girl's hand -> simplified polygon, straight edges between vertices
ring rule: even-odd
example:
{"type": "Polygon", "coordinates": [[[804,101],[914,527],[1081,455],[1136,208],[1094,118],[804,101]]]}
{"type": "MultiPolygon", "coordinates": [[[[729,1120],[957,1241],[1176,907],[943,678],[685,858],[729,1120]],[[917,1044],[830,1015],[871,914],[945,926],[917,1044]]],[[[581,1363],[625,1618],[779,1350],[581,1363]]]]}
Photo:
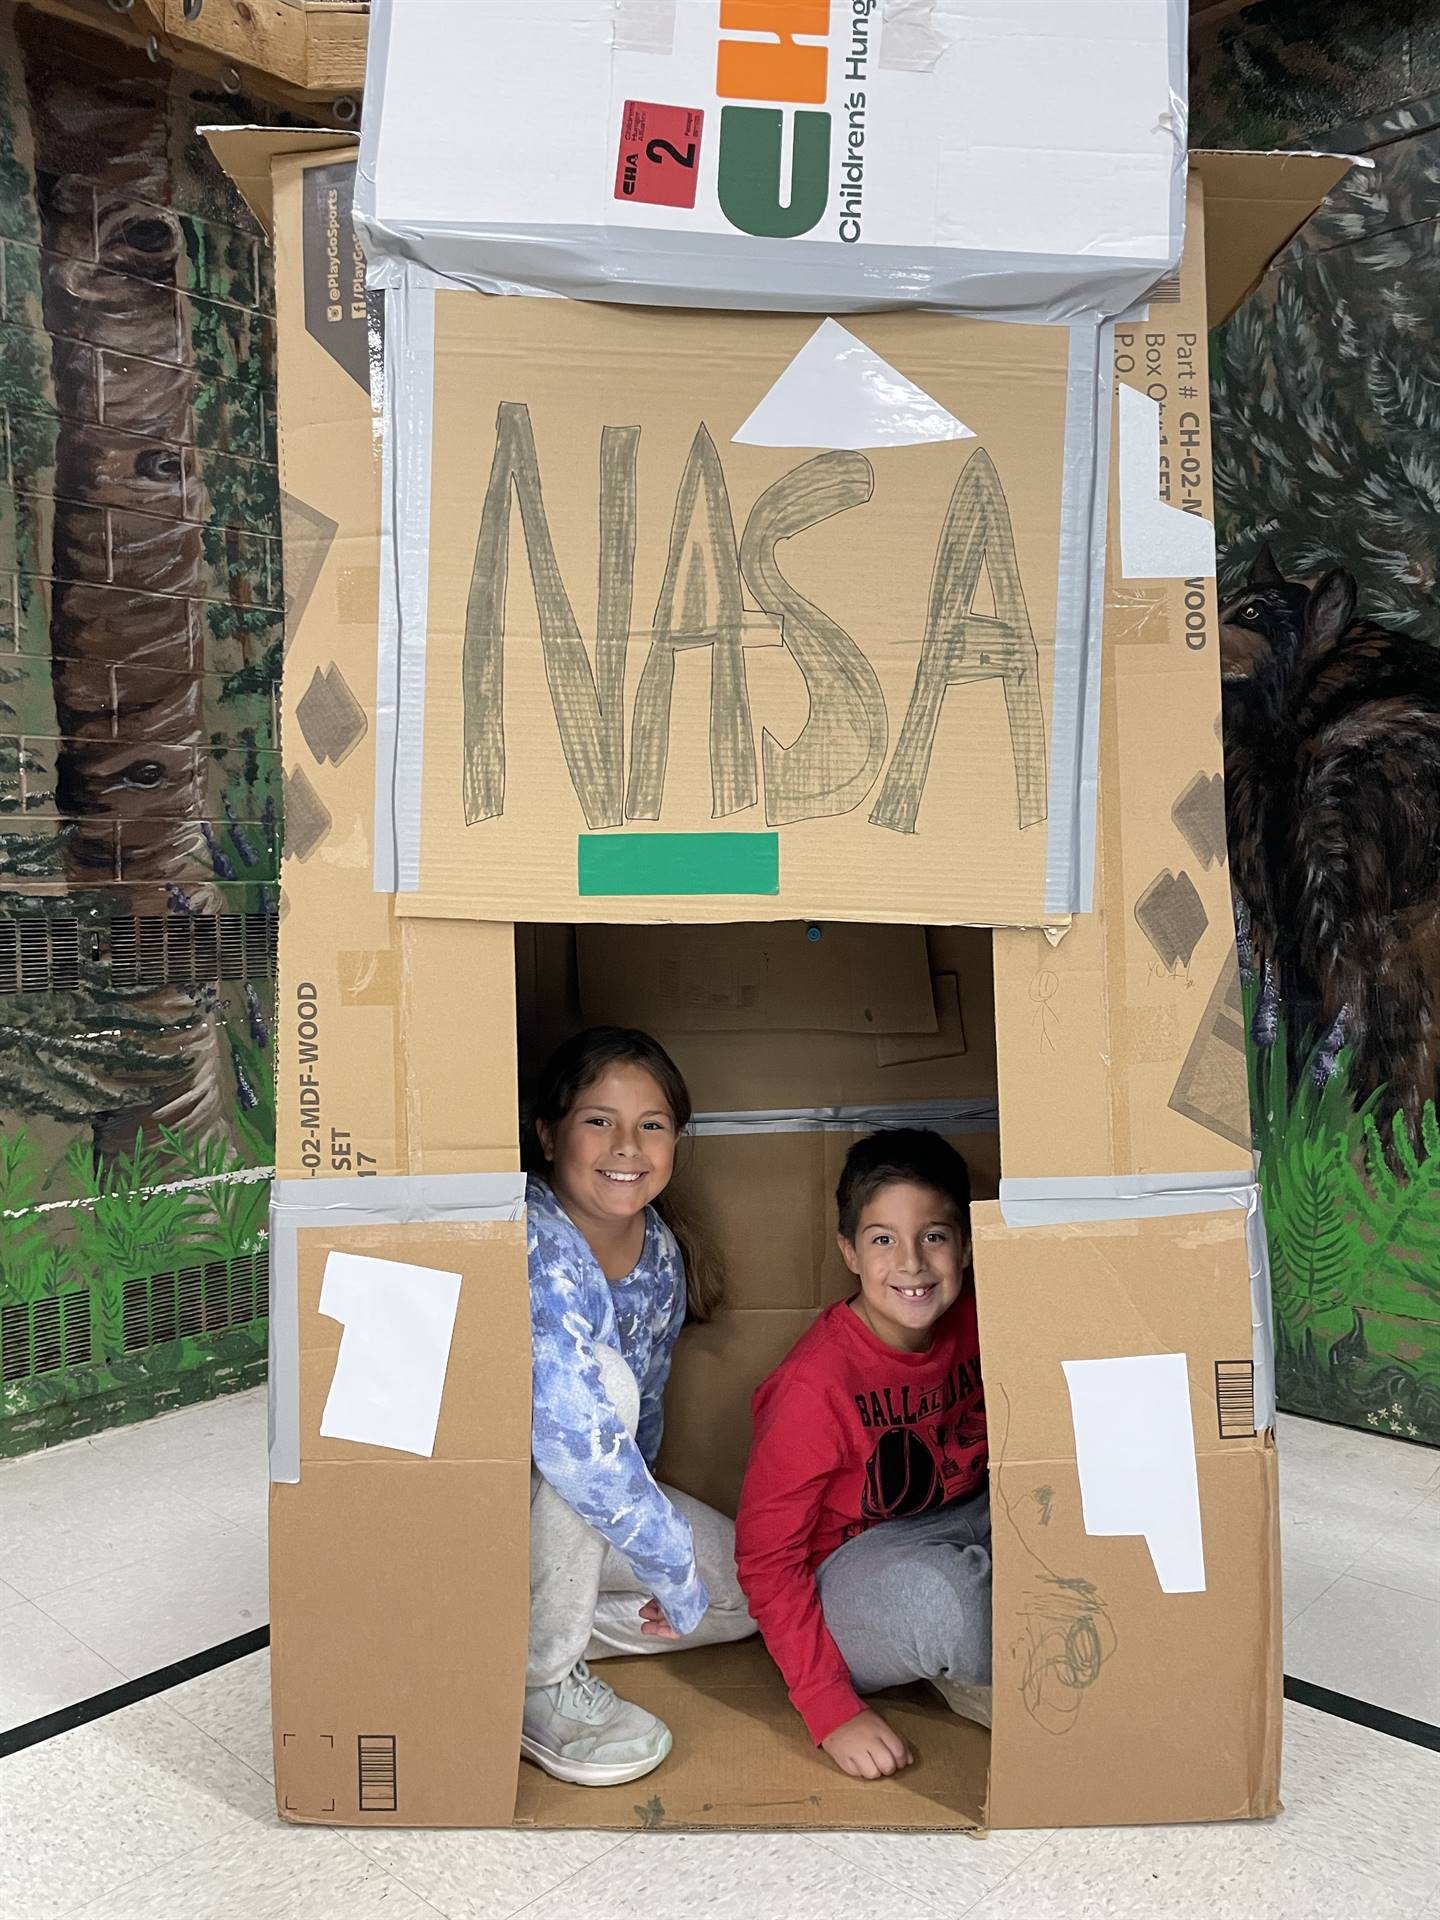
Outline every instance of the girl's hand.
{"type": "Polygon", "coordinates": [[[667,1620],[658,1601],[652,1597],[643,1604],[640,1610],[643,1634],[663,1639],[677,1640],[681,1637],[667,1620]]]}
{"type": "Polygon", "coordinates": [[[835,1730],[821,1742],[822,1747],[846,1774],[859,1779],[875,1779],[890,1776],[912,1764],[914,1756],[904,1741],[877,1711],[865,1710],[835,1730]]]}

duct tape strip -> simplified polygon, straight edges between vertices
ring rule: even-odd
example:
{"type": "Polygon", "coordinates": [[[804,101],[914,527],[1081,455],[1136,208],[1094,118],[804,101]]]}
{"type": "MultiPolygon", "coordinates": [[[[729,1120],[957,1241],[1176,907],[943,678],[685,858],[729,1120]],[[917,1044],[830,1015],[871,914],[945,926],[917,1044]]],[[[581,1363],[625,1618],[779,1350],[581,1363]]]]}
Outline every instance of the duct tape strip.
{"type": "Polygon", "coordinates": [[[959,30],[952,15],[942,26],[936,23],[936,0],[882,0],[882,18],[879,65],[882,70],[916,72],[931,71],[958,36],[959,30]]]}
{"type": "Polygon", "coordinates": [[[298,1233],[305,1228],[342,1228],[436,1222],[516,1221],[524,1217],[525,1177],[522,1173],[474,1174],[320,1178],[277,1181],[272,1188],[270,1226],[270,1286],[268,1413],[269,1470],[271,1482],[298,1483],[300,1476],[300,1429],[298,1233]]]}
{"type": "Polygon", "coordinates": [[[385,276],[384,381],[384,433],[381,518],[382,579],[377,650],[376,756],[374,886],[378,892],[415,891],[419,882],[425,678],[429,572],[429,536],[435,340],[435,286],[428,274],[408,270],[385,276]]]}
{"type": "Polygon", "coordinates": [[[1255,1180],[1238,1170],[1214,1172],[1139,1174],[1000,1180],[1000,1204],[1005,1224],[1014,1227],[1167,1217],[1218,1211],[1231,1207],[1247,1209],[1253,1204],[1255,1180]]]}
{"type": "Polygon", "coordinates": [[[1177,268],[1182,257],[1185,231],[1189,154],[1189,57],[1191,0],[1168,0],[1168,42],[1170,107],[1166,120],[1172,142],[1173,154],[1170,178],[1170,209],[1169,230],[1173,246],[1172,256],[1160,278],[1177,268]]]}
{"type": "Polygon", "coordinates": [[[1276,1416],[1274,1321],[1267,1231],[1265,1226],[1261,1193],[1258,1183],[1252,1188],[1253,1202],[1247,1213],[1246,1233],[1251,1285],[1252,1346],[1254,1366],[1254,1417],[1257,1430],[1274,1428],[1276,1416]]]}
{"type": "Polygon", "coordinates": [[[701,1137],[773,1133],[835,1132],[847,1134],[922,1127],[952,1134],[998,1131],[998,1107],[994,1099],[976,1099],[946,1102],[912,1102],[885,1104],[701,1113],[693,1117],[689,1130],[701,1137]]]}
{"type": "Polygon", "coordinates": [[[378,293],[385,306],[382,334],[381,413],[380,579],[377,611],[373,852],[373,886],[377,891],[394,892],[396,883],[397,859],[394,824],[394,786],[397,761],[400,637],[399,590],[400,571],[394,540],[395,458],[391,437],[384,424],[384,397],[390,386],[383,342],[393,338],[399,323],[400,292],[388,286],[378,293]]]}
{"type": "Polygon", "coordinates": [[[669,56],[673,54],[676,18],[676,0],[612,0],[611,41],[616,52],[669,56]]]}
{"type": "Polygon", "coordinates": [[[1113,325],[1070,328],[1053,681],[1045,899],[1046,912],[1088,912],[1093,905],[1098,777],[1101,665],[1111,413],[1109,388],[1113,358],[1113,325]]]}
{"type": "Polygon", "coordinates": [[[1000,1209],[1006,1225],[1014,1228],[1174,1217],[1239,1209],[1244,1211],[1250,1287],[1256,1430],[1272,1427],[1275,1419],[1275,1369],[1269,1261],[1260,1192],[1256,1179],[1233,1170],[1207,1173],[1000,1179],[1000,1209]]]}

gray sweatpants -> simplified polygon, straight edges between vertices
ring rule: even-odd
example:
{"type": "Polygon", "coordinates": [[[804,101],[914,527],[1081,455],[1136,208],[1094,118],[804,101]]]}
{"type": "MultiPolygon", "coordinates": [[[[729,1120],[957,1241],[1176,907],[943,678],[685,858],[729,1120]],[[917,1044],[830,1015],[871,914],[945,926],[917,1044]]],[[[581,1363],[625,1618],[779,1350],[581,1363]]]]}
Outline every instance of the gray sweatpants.
{"type": "MultiPolygon", "coordinates": [[[[700,1501],[666,1485],[660,1489],[691,1525],[698,1568],[710,1594],[710,1606],[695,1631],[675,1641],[644,1634],[639,1609],[650,1593],[623,1558],[532,1468],[531,1519],[531,1590],[527,1687],[555,1685],[582,1656],[589,1662],[615,1656],[673,1652],[747,1638],[756,1631],[735,1571],[733,1521],[700,1501]]],[[[632,1438],[638,1425],[640,1394],[635,1377],[619,1352],[601,1348],[597,1354],[606,1393],[632,1438]]]]}
{"type": "Polygon", "coordinates": [[[863,1695],[925,1679],[944,1677],[966,1685],[989,1686],[992,1679],[990,1510],[987,1488],[929,1513],[880,1522],[836,1548],[816,1570],[817,1587],[826,1624],[850,1672],[855,1691],[863,1695]]]}

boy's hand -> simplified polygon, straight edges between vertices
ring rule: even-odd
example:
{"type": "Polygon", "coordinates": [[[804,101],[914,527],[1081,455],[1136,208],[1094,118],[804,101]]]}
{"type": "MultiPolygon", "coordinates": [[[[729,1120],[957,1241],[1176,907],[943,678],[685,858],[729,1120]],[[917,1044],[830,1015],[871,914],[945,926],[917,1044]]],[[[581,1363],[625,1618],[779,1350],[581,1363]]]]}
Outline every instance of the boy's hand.
{"type": "Polygon", "coordinates": [[[913,1763],[914,1756],[904,1741],[878,1712],[867,1709],[843,1724],[821,1742],[822,1747],[846,1774],[863,1779],[875,1779],[890,1776],[913,1763]]]}
{"type": "Polygon", "coordinates": [[[643,1634],[669,1640],[677,1640],[681,1637],[667,1620],[658,1601],[653,1597],[644,1603],[640,1609],[643,1634]]]}

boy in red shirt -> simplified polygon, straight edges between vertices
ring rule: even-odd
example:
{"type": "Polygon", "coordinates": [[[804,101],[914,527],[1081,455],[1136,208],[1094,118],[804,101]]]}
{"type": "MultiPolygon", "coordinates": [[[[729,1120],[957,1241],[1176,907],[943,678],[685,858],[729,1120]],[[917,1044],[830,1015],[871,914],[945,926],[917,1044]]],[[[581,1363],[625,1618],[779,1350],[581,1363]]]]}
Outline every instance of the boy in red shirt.
{"type": "Polygon", "coordinates": [[[837,1189],[839,1250],[860,1284],[854,1295],[824,1312],[754,1395],[754,1439],[737,1517],[737,1571],[752,1612],[813,1739],[851,1776],[871,1779],[893,1774],[914,1758],[903,1740],[860,1695],[927,1679],[957,1711],[988,1725],[991,1670],[991,1572],[986,1429],[970,1262],[968,1167],[960,1155],[932,1131],[907,1129],[871,1135],[850,1149],[837,1189]]]}

